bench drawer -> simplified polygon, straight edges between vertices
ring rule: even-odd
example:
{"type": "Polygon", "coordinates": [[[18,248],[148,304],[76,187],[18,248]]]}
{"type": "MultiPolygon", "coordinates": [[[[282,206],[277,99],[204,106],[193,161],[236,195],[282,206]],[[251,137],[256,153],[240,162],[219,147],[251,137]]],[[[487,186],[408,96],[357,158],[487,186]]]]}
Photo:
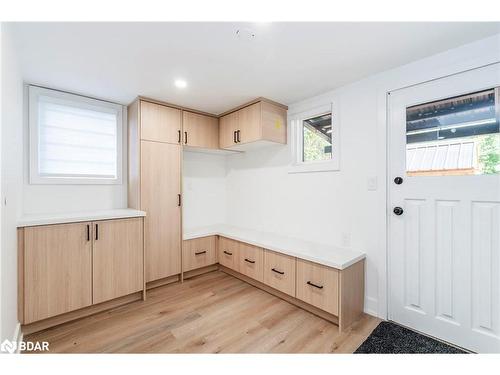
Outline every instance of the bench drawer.
{"type": "Polygon", "coordinates": [[[218,259],[220,264],[224,266],[239,272],[239,242],[223,237],[219,237],[218,246],[218,259]]]}
{"type": "Polygon", "coordinates": [[[217,263],[216,244],[215,236],[205,237],[188,240],[183,241],[183,270],[184,272],[200,268],[217,263]]]}
{"type": "Polygon", "coordinates": [[[258,247],[243,243],[239,243],[239,272],[249,277],[261,282],[263,281],[264,259],[263,249],[258,247]]]}
{"type": "Polygon", "coordinates": [[[295,297],[295,280],[296,258],[266,250],[264,252],[264,283],[278,290],[291,296],[295,297]]]}
{"type": "Polygon", "coordinates": [[[297,261],[296,288],[296,298],[334,315],[338,316],[339,294],[339,271],[335,269],[315,263],[299,259],[297,261]]]}

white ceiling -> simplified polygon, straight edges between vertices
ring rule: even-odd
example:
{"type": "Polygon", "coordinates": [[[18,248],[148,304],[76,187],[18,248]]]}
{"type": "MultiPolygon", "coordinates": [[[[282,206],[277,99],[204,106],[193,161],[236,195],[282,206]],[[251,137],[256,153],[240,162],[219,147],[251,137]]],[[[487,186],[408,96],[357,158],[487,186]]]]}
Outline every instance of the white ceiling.
{"type": "Polygon", "coordinates": [[[385,70],[500,32],[500,23],[20,23],[12,25],[14,41],[17,46],[23,77],[28,82],[128,104],[138,95],[145,96],[213,113],[219,113],[257,97],[262,96],[287,104],[324,92],[375,73],[385,70]],[[237,38],[237,29],[250,29],[257,35],[251,40],[237,38]],[[183,91],[173,85],[175,78],[184,78],[189,84],[183,91]]]}

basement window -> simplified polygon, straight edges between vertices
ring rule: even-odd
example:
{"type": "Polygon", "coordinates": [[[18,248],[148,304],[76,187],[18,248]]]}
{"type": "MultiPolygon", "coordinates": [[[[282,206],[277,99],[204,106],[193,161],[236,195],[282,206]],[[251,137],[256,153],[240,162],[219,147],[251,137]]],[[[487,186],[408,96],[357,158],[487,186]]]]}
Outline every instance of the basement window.
{"type": "Polygon", "coordinates": [[[121,105],[49,89],[29,85],[29,122],[30,144],[30,183],[35,184],[117,184],[121,183],[123,109],[121,105]]]}
{"type": "Polygon", "coordinates": [[[291,118],[290,125],[292,132],[293,163],[289,171],[290,173],[311,172],[319,172],[339,170],[339,137],[338,112],[333,103],[316,109],[302,112],[291,118]]]}

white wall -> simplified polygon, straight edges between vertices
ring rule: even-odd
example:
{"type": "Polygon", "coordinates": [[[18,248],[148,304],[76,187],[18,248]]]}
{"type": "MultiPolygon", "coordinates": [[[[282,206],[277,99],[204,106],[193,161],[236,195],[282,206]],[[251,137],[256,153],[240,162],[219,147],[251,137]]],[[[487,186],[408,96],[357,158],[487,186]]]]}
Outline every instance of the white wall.
{"type": "Polygon", "coordinates": [[[289,106],[290,114],[327,104],[337,98],[340,112],[334,115],[334,124],[340,125],[341,139],[341,171],[300,174],[288,174],[288,167],[291,161],[290,145],[236,155],[227,156],[227,176],[226,180],[227,198],[227,223],[257,230],[264,230],[325,243],[350,246],[367,253],[365,311],[383,317],[387,317],[386,256],[386,180],[386,93],[392,90],[490,63],[500,60],[500,35],[498,35],[433,56],[362,80],[333,91],[289,106]],[[368,191],[367,180],[370,176],[378,179],[378,190],[368,191]]]}
{"type": "Polygon", "coordinates": [[[21,75],[18,68],[15,52],[15,46],[12,42],[8,25],[2,24],[1,39],[1,109],[1,208],[2,212],[1,219],[1,261],[0,284],[1,309],[0,314],[1,320],[0,341],[6,338],[13,339],[18,321],[17,316],[17,252],[16,223],[21,200],[20,188],[22,176],[22,128],[22,116],[23,85],[21,75]]]}
{"type": "Polygon", "coordinates": [[[193,228],[226,222],[226,187],[225,183],[226,171],[225,167],[226,163],[224,156],[203,153],[183,152],[183,223],[186,228],[193,228]]]}
{"type": "Polygon", "coordinates": [[[127,150],[126,111],[124,111],[124,122],[122,150],[123,159],[122,164],[122,184],[116,185],[57,185],[29,184],[29,133],[28,110],[28,86],[24,86],[23,151],[23,182],[22,186],[23,202],[22,214],[57,213],[106,209],[127,208],[127,150]]]}

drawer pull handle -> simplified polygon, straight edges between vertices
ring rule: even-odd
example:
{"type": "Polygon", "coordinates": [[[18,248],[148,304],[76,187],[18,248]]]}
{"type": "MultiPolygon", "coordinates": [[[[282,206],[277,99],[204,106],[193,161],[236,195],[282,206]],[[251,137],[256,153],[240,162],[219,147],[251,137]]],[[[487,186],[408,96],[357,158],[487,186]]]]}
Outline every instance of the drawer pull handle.
{"type": "Polygon", "coordinates": [[[201,251],[199,252],[195,252],[195,255],[201,255],[206,253],[208,251],[201,251]]]}
{"type": "Polygon", "coordinates": [[[277,270],[274,268],[272,268],[272,271],[279,274],[284,275],[285,273],[285,272],[277,270]]]}
{"type": "Polygon", "coordinates": [[[223,251],[223,253],[231,256],[234,255],[232,253],[227,251],[223,251]]]}
{"type": "Polygon", "coordinates": [[[256,262],[254,260],[250,260],[246,258],[244,260],[249,263],[253,264],[256,262]]]}
{"type": "Polygon", "coordinates": [[[311,282],[312,281],[307,281],[307,284],[314,287],[319,289],[323,289],[323,286],[317,285],[311,282]]]}

